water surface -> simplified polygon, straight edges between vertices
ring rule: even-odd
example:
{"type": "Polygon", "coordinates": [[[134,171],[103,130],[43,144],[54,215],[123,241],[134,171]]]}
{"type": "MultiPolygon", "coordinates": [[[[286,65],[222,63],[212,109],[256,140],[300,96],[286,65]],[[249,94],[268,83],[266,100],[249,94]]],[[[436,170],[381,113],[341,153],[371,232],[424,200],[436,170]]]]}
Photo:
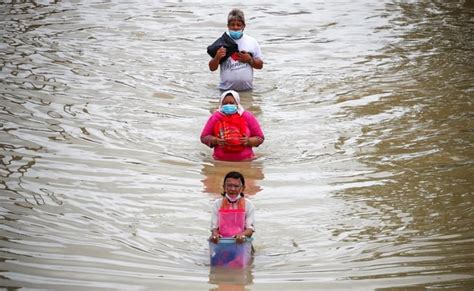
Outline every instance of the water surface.
{"type": "Polygon", "coordinates": [[[474,286],[473,128],[474,8],[470,1],[338,1],[253,1],[215,3],[211,1],[7,1],[0,5],[0,114],[1,198],[0,285],[6,288],[81,290],[88,288],[110,290],[210,290],[214,289],[281,290],[373,290],[414,288],[471,290],[474,286]],[[199,132],[218,102],[218,72],[208,72],[206,47],[224,31],[227,11],[238,6],[246,13],[247,33],[259,40],[264,56],[264,69],[255,73],[255,90],[242,94],[243,105],[257,116],[265,133],[265,143],[256,150],[258,158],[252,162],[233,163],[212,161],[210,149],[199,143],[199,132]],[[257,208],[256,256],[250,269],[232,272],[210,269],[207,242],[211,202],[219,196],[223,177],[229,170],[239,170],[247,177],[247,193],[257,208]]]}

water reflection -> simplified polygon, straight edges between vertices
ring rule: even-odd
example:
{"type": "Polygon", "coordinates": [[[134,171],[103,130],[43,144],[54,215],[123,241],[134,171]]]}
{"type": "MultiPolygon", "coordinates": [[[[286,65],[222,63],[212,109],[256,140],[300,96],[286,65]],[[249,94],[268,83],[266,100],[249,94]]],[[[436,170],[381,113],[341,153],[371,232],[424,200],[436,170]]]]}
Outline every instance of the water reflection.
{"type": "Polygon", "coordinates": [[[245,286],[253,284],[253,277],[252,267],[241,269],[236,269],[215,267],[211,267],[209,275],[209,283],[217,285],[219,287],[210,289],[216,291],[238,291],[245,290],[245,286]]]}
{"type": "MultiPolygon", "coordinates": [[[[243,106],[245,110],[252,112],[257,118],[258,119],[262,113],[262,109],[260,105],[262,95],[254,91],[242,91],[244,92],[239,92],[239,93],[241,100],[241,105],[243,106]]],[[[261,129],[265,132],[265,127],[261,129]]]]}
{"type": "Polygon", "coordinates": [[[258,183],[264,179],[263,162],[259,161],[234,162],[218,161],[210,161],[202,164],[201,174],[205,177],[201,181],[204,187],[204,192],[211,193],[221,193],[223,190],[223,179],[228,172],[233,171],[238,171],[244,175],[246,187],[245,194],[250,195],[254,195],[262,190],[262,187],[258,183]]]}

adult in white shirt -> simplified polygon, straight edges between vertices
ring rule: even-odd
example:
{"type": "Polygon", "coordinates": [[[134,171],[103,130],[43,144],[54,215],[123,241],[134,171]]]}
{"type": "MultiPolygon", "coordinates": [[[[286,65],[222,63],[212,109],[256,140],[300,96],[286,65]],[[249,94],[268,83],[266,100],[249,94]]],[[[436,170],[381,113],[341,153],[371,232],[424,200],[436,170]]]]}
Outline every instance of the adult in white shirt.
{"type": "Polygon", "coordinates": [[[243,91],[253,89],[253,69],[263,69],[263,64],[262,55],[260,47],[257,41],[252,37],[244,33],[245,26],[245,20],[243,12],[238,9],[233,9],[228,15],[228,20],[227,25],[228,31],[225,33],[238,45],[238,51],[234,52],[229,56],[226,47],[222,46],[218,48],[214,56],[209,62],[209,70],[214,71],[220,67],[220,81],[218,88],[222,90],[228,90],[243,91]]]}

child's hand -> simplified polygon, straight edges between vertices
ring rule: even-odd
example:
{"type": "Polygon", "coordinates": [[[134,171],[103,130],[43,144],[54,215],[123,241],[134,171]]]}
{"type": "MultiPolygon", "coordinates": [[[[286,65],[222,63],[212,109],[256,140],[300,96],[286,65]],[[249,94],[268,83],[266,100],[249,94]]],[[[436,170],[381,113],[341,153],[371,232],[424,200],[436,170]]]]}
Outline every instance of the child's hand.
{"type": "Polygon", "coordinates": [[[216,244],[220,241],[218,240],[223,236],[214,233],[210,236],[209,241],[210,241],[216,244]]]}
{"type": "Polygon", "coordinates": [[[234,236],[236,243],[240,244],[245,242],[246,240],[246,236],[242,235],[236,235],[234,236]]]}

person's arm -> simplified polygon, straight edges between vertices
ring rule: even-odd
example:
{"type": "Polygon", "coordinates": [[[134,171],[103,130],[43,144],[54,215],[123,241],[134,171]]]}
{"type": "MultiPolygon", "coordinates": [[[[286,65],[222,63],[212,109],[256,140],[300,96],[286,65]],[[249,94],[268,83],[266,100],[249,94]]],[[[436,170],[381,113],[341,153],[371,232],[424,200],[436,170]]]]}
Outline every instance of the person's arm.
{"type": "Polygon", "coordinates": [[[214,71],[217,70],[217,69],[219,65],[219,61],[221,61],[215,58],[212,58],[209,62],[209,67],[210,71],[214,71]]]}
{"type": "Polygon", "coordinates": [[[245,112],[244,113],[246,122],[250,132],[250,136],[248,137],[247,146],[253,147],[257,147],[264,142],[264,135],[262,130],[257,119],[256,118],[251,112],[247,111],[245,112]]]}
{"type": "Polygon", "coordinates": [[[252,57],[252,54],[248,52],[244,51],[242,51],[237,54],[238,56],[239,61],[244,62],[242,63],[247,63],[253,68],[258,69],[262,69],[263,67],[263,61],[258,57],[252,57]]]}
{"type": "Polygon", "coordinates": [[[218,199],[217,201],[215,201],[212,207],[211,220],[211,235],[209,239],[211,241],[217,244],[221,236],[219,233],[218,226],[218,211],[220,204],[218,199]]]}
{"type": "Polygon", "coordinates": [[[254,231],[251,229],[245,229],[244,231],[239,234],[238,234],[234,236],[237,243],[242,243],[246,241],[246,239],[251,237],[254,231]]]}
{"type": "Polygon", "coordinates": [[[249,61],[249,65],[250,64],[252,68],[257,69],[262,69],[263,67],[263,60],[262,60],[259,58],[253,58],[249,61]]]}
{"type": "Polygon", "coordinates": [[[214,127],[216,120],[213,115],[211,115],[205,125],[201,133],[200,138],[201,142],[206,145],[212,148],[216,146],[218,142],[216,137],[214,135],[214,127]]]}
{"type": "Polygon", "coordinates": [[[207,121],[202,131],[201,132],[200,139],[201,143],[202,143],[210,147],[212,147],[212,140],[213,134],[214,120],[212,115],[207,121]]]}
{"type": "Polygon", "coordinates": [[[264,141],[264,139],[258,136],[253,136],[248,138],[248,146],[253,147],[257,147],[263,143],[264,141]]]}
{"type": "Polygon", "coordinates": [[[209,67],[210,71],[215,71],[219,67],[220,61],[226,54],[226,48],[224,47],[220,47],[217,51],[215,56],[209,62],[209,67]]]}
{"type": "Polygon", "coordinates": [[[218,138],[212,135],[204,135],[206,136],[201,136],[201,138],[200,139],[202,143],[210,147],[211,148],[215,147],[218,143],[218,138]]]}
{"type": "Polygon", "coordinates": [[[255,209],[252,203],[248,200],[246,200],[246,211],[245,216],[246,214],[245,223],[245,230],[242,232],[236,235],[235,238],[237,243],[241,243],[245,242],[246,238],[250,238],[253,234],[255,230],[254,224],[255,222],[255,209]]]}
{"type": "Polygon", "coordinates": [[[260,46],[259,45],[257,41],[255,44],[255,47],[253,53],[253,60],[251,64],[252,68],[259,69],[259,70],[263,68],[263,57],[260,46]]]}
{"type": "Polygon", "coordinates": [[[211,235],[209,239],[211,241],[214,243],[218,243],[221,237],[223,237],[219,234],[219,230],[217,229],[212,229],[211,231],[211,235]]]}

